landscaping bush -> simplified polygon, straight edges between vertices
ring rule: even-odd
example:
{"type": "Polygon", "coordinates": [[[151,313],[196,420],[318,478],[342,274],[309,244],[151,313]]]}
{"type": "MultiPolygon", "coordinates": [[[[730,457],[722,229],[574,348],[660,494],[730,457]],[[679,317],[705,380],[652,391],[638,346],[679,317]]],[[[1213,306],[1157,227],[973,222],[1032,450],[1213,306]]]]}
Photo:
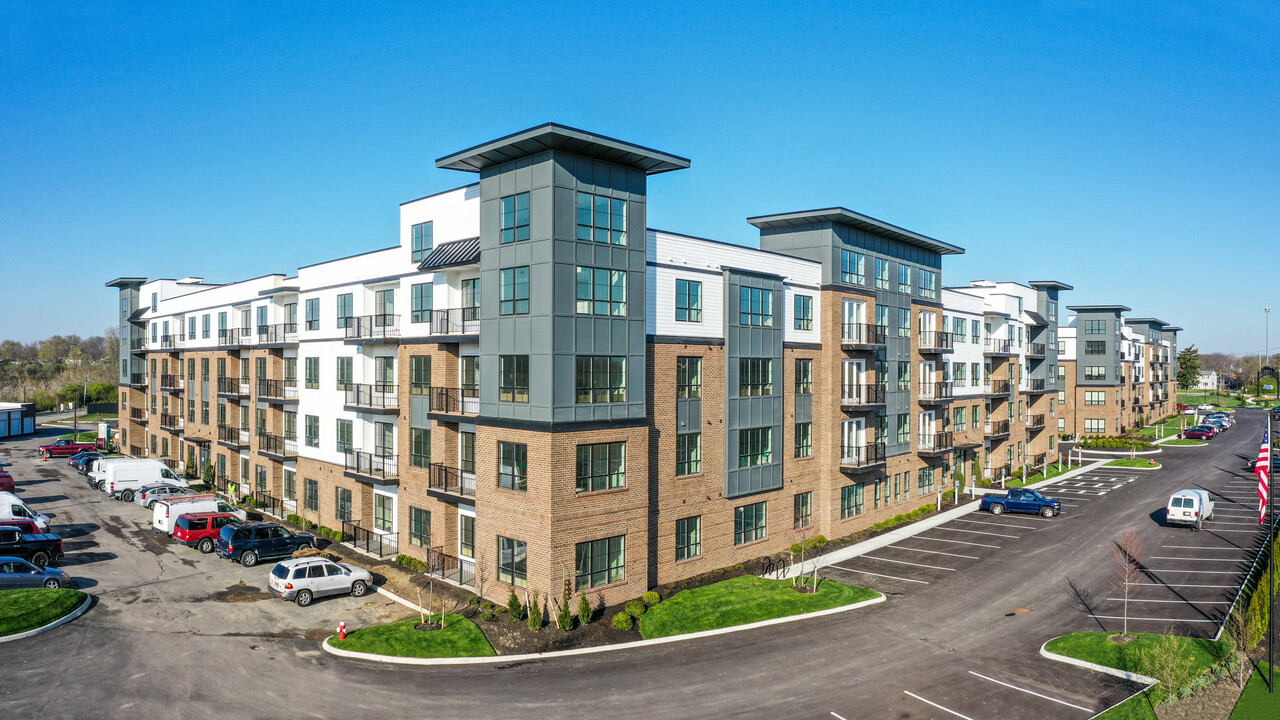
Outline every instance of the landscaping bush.
{"type": "Polygon", "coordinates": [[[645,593],[642,598],[645,603],[650,606],[655,605],[660,602],[662,598],[658,592],[652,590],[645,593]]]}
{"type": "Polygon", "coordinates": [[[647,609],[645,603],[639,600],[635,600],[629,601],[625,604],[625,609],[628,614],[636,618],[643,616],[647,609]]]}
{"type": "Polygon", "coordinates": [[[936,512],[935,506],[927,505],[907,513],[901,514],[887,520],[877,523],[872,526],[872,531],[880,531],[888,529],[910,522],[914,521],[933,513],[936,512]]]}
{"type": "Polygon", "coordinates": [[[402,566],[424,574],[428,571],[429,567],[427,563],[421,560],[403,554],[399,554],[395,559],[395,563],[402,566]]]}
{"type": "Polygon", "coordinates": [[[538,593],[534,591],[529,607],[527,623],[529,629],[533,631],[539,630],[543,621],[542,610],[539,604],[538,593]]]}
{"type": "Polygon", "coordinates": [[[632,630],[634,622],[632,616],[629,614],[624,612],[615,614],[612,619],[612,625],[616,630],[627,631],[632,630]]]}
{"type": "Polygon", "coordinates": [[[342,543],[345,539],[345,534],[339,530],[334,530],[325,526],[319,526],[316,531],[318,535],[325,537],[336,543],[342,543]]]}
{"type": "Polygon", "coordinates": [[[285,518],[286,522],[300,526],[305,530],[312,530],[316,528],[316,524],[296,514],[288,514],[285,518]]]}
{"type": "Polygon", "coordinates": [[[1100,436],[1094,437],[1082,438],[1075,447],[1088,449],[1129,450],[1148,450],[1156,448],[1153,444],[1144,440],[1131,439],[1111,436],[1100,436]]]}
{"type": "Polygon", "coordinates": [[[578,607],[578,620],[581,625],[589,624],[593,619],[593,610],[590,602],[585,593],[580,595],[578,607]]]}
{"type": "Polygon", "coordinates": [[[483,619],[488,620],[493,618],[494,616],[493,612],[488,610],[484,610],[478,615],[483,619]]]}
{"type": "Polygon", "coordinates": [[[518,621],[524,617],[524,608],[519,598],[513,590],[510,595],[507,605],[507,609],[513,621],[518,621]]]}

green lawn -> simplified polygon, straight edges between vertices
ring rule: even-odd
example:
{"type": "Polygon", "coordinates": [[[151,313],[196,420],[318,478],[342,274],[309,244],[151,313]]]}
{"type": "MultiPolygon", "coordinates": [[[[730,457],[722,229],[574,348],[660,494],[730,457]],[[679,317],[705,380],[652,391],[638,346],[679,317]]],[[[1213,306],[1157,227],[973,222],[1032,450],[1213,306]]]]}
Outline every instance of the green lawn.
{"type": "Polygon", "coordinates": [[[1175,439],[1166,441],[1161,445],[1184,446],[1202,446],[1207,444],[1206,442],[1197,440],[1187,439],[1175,439]]]}
{"type": "Polygon", "coordinates": [[[81,431],[77,436],[73,433],[68,433],[60,436],[60,439],[70,439],[74,436],[77,442],[95,442],[98,438],[96,431],[92,432],[85,432],[81,431]]]}
{"type": "MultiPolygon", "coordinates": [[[[106,420],[117,420],[118,416],[114,415],[96,414],[84,415],[86,414],[81,414],[78,419],[79,422],[84,423],[94,423],[106,420]]],[[[57,421],[68,424],[72,424],[75,420],[75,418],[67,418],[64,420],[57,421]]]]}
{"type": "Polygon", "coordinates": [[[1153,467],[1149,458],[1121,458],[1107,462],[1105,466],[1145,468],[1159,468],[1162,464],[1156,463],[1153,467]]]}
{"type": "Polygon", "coordinates": [[[1239,400],[1232,396],[1226,394],[1216,395],[1211,392],[1198,393],[1184,392],[1179,392],[1177,402],[1180,404],[1193,405],[1191,406],[1207,403],[1213,403],[1225,408],[1237,407],[1241,404],[1239,400]]]}
{"type": "Polygon", "coordinates": [[[1053,464],[1049,465],[1045,472],[1033,475],[1025,479],[1017,478],[1012,478],[1006,481],[1006,487],[1014,488],[1036,483],[1059,476],[1074,469],[1078,469],[1079,465],[1073,466],[1064,463],[1061,470],[1058,469],[1058,464],[1053,464]]]}
{"type": "Polygon", "coordinates": [[[19,589],[0,591],[0,636],[16,634],[44,626],[68,614],[84,602],[85,594],[81,591],[70,589],[19,589]]]}
{"type": "Polygon", "coordinates": [[[1230,717],[1230,720],[1257,720],[1270,717],[1275,717],[1279,701],[1274,694],[1269,694],[1266,681],[1269,665],[1264,662],[1259,662],[1257,669],[1250,678],[1230,717]]]}
{"type": "Polygon", "coordinates": [[[843,606],[878,597],[879,593],[868,589],[826,580],[820,581],[818,592],[811,594],[801,594],[792,589],[792,581],[767,579],[754,576],[742,576],[710,585],[682,591],[653,607],[639,619],[642,637],[649,639],[727,627],[843,606]]]}
{"type": "Polygon", "coordinates": [[[1185,427],[1190,427],[1194,425],[1194,416],[1186,415],[1177,415],[1165,420],[1165,421],[1142,428],[1135,431],[1138,436],[1147,439],[1157,439],[1166,437],[1175,436],[1185,427]]]}
{"type": "Polygon", "coordinates": [[[334,647],[345,650],[392,656],[424,658],[465,657],[487,657],[497,655],[481,630],[471,621],[460,616],[449,614],[444,629],[432,631],[420,631],[416,629],[419,619],[415,617],[407,620],[360,629],[349,633],[344,642],[330,637],[329,644],[334,647]]]}

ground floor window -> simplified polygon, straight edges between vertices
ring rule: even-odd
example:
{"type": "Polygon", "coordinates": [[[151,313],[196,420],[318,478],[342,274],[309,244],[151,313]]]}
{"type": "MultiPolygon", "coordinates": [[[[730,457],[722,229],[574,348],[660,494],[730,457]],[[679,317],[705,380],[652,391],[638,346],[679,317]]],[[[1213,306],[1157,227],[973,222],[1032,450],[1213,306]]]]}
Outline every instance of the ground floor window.
{"type": "Polygon", "coordinates": [[[841,488],[841,519],[847,519],[861,514],[863,510],[864,493],[862,484],[847,486],[841,488]]]}
{"type": "Polygon", "coordinates": [[[335,508],[335,516],[337,520],[344,522],[351,522],[352,518],[352,493],[350,489],[340,487],[336,489],[335,508]]]}
{"type": "Polygon", "coordinates": [[[934,491],[935,475],[935,468],[929,467],[920,469],[918,479],[918,488],[921,494],[930,493],[934,491]]]}
{"type": "Polygon", "coordinates": [[[410,519],[409,540],[411,545],[419,547],[430,547],[429,537],[431,520],[430,517],[430,512],[417,507],[410,507],[410,519]]]}
{"type": "Polygon", "coordinates": [[[805,492],[794,495],[793,500],[793,529],[801,529],[807,527],[811,524],[811,492],[805,492]]]}
{"type": "Polygon", "coordinates": [[[267,472],[265,467],[260,465],[255,465],[255,484],[257,492],[266,494],[267,490],[267,472]]]}
{"type": "Polygon", "coordinates": [[[498,581],[520,587],[527,587],[527,547],[525,542],[498,536],[498,581]]]}
{"type": "Polygon", "coordinates": [[[305,496],[304,501],[306,509],[312,511],[318,511],[318,499],[319,495],[318,488],[318,481],[307,479],[304,482],[305,496]]]}
{"type": "Polygon", "coordinates": [[[766,501],[759,502],[735,508],[734,533],[734,544],[738,545],[766,538],[766,501]]]}
{"type": "Polygon", "coordinates": [[[296,501],[296,475],[295,471],[287,469],[283,471],[283,483],[284,499],[296,501]]]}
{"type": "Polygon", "coordinates": [[[576,544],[576,585],[578,589],[601,586],[622,580],[625,561],[625,535],[607,538],[576,544]]]}
{"type": "Polygon", "coordinates": [[[700,536],[701,516],[688,517],[676,520],[676,560],[678,561],[700,556],[700,536]]]}
{"type": "Polygon", "coordinates": [[[374,494],[374,529],[381,532],[394,532],[395,497],[390,495],[374,494]]]}
{"type": "Polygon", "coordinates": [[[1084,419],[1084,431],[1087,433],[1104,433],[1106,429],[1105,419],[1084,419]]]}

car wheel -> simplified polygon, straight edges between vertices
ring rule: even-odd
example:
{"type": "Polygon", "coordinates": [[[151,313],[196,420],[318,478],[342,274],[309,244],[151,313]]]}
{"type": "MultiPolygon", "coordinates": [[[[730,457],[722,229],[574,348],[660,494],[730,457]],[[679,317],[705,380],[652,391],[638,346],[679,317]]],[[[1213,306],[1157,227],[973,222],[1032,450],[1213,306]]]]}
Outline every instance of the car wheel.
{"type": "Polygon", "coordinates": [[[147,504],[148,509],[154,510],[157,501],[153,500],[148,503],[148,506],[147,504]]]}
{"type": "Polygon", "coordinates": [[[299,590],[295,598],[295,603],[301,607],[307,607],[312,603],[313,597],[312,592],[308,590],[299,590]]]}
{"type": "Polygon", "coordinates": [[[198,542],[198,550],[202,553],[207,554],[213,552],[213,541],[209,538],[205,538],[198,542]]]}
{"type": "Polygon", "coordinates": [[[1004,511],[1004,505],[997,503],[992,503],[990,510],[993,515],[1001,515],[1004,511]]]}
{"type": "Polygon", "coordinates": [[[50,560],[50,556],[47,552],[39,551],[32,555],[31,560],[32,563],[42,568],[46,567],[50,560]]]}
{"type": "Polygon", "coordinates": [[[104,489],[105,485],[105,480],[101,480],[96,483],[96,486],[97,490],[101,491],[104,489]]]}
{"type": "Polygon", "coordinates": [[[1051,518],[1054,514],[1053,509],[1047,506],[1042,508],[1041,515],[1046,518],[1051,518]]]}
{"type": "Polygon", "coordinates": [[[44,582],[43,587],[50,589],[55,589],[61,587],[60,583],[57,579],[49,578],[44,582]]]}
{"type": "Polygon", "coordinates": [[[126,490],[121,493],[120,499],[125,502],[132,502],[134,498],[134,494],[133,491],[126,490]]]}
{"type": "Polygon", "coordinates": [[[252,567],[256,565],[258,561],[258,554],[254,551],[246,551],[241,555],[240,562],[245,567],[252,567]]]}
{"type": "Polygon", "coordinates": [[[357,580],[352,583],[350,594],[354,597],[362,597],[367,591],[367,584],[361,580],[357,580]]]}

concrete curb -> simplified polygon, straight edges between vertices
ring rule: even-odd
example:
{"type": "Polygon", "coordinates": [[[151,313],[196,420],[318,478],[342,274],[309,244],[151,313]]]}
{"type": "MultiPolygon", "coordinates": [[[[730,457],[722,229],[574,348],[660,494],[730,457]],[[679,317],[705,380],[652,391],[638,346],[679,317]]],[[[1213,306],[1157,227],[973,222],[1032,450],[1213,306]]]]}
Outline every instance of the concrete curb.
{"type": "Polygon", "coordinates": [[[1074,452],[1086,454],[1093,454],[1106,457],[1112,459],[1119,457],[1132,456],[1132,455],[1141,456],[1158,454],[1163,451],[1159,448],[1152,450],[1139,451],[1121,450],[1106,450],[1090,448],[1073,448],[1074,452]]]}
{"type": "Polygon", "coordinates": [[[1039,654],[1048,659],[1126,679],[1131,681],[1145,683],[1149,687],[1159,683],[1159,680],[1147,676],[1077,659],[1047,651],[1045,647],[1049,641],[1046,641],[1039,650],[1039,654]]]}
{"type": "Polygon", "coordinates": [[[85,592],[85,599],[83,603],[75,609],[66,615],[44,626],[20,633],[6,636],[0,637],[0,643],[8,642],[22,639],[34,636],[48,631],[70,622],[84,614],[87,611],[93,600],[93,596],[85,592]]]}
{"type": "Polygon", "coordinates": [[[1109,466],[1104,463],[1103,468],[1111,467],[1120,470],[1154,471],[1162,469],[1163,465],[1158,465],[1154,467],[1147,466],[1143,467],[1141,466],[1137,467],[1123,466],[1109,466]]]}
{"type": "Polygon", "coordinates": [[[433,658],[413,658],[373,654],[338,649],[329,644],[330,636],[320,643],[323,651],[341,657],[393,664],[428,666],[469,665],[518,662],[611,652],[672,643],[744,631],[840,613],[884,602],[885,596],[880,594],[874,598],[849,605],[818,611],[723,628],[660,638],[571,650],[512,655],[498,655],[489,657],[433,658]]]}
{"type": "Polygon", "coordinates": [[[1166,444],[1171,440],[1176,440],[1176,437],[1171,437],[1160,440],[1154,442],[1157,444],[1161,444],[1162,448],[1167,447],[1173,447],[1177,448],[1184,447],[1192,448],[1197,447],[1203,447],[1209,444],[1208,442],[1202,441],[1191,441],[1199,443],[1194,445],[1178,444],[1166,444]]]}

